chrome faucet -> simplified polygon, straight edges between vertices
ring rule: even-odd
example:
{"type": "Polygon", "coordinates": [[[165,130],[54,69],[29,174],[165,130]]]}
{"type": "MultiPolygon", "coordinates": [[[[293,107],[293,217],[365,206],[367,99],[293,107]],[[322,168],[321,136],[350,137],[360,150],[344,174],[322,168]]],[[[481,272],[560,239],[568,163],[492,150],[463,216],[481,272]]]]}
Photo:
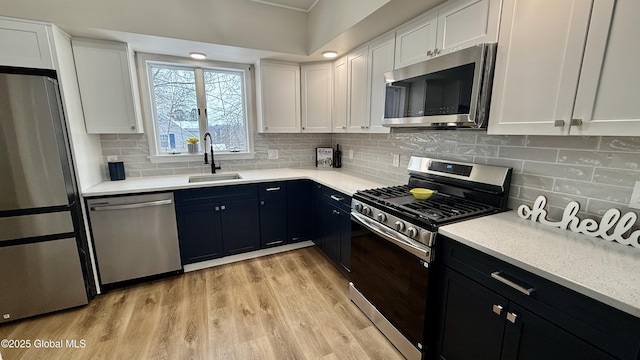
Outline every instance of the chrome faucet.
{"type": "Polygon", "coordinates": [[[208,159],[208,155],[206,151],[206,145],[207,137],[209,137],[210,148],[211,160],[211,173],[214,174],[216,173],[216,170],[220,170],[221,168],[220,166],[216,166],[215,164],[213,147],[211,134],[208,131],[204,136],[204,164],[209,164],[208,159]]]}

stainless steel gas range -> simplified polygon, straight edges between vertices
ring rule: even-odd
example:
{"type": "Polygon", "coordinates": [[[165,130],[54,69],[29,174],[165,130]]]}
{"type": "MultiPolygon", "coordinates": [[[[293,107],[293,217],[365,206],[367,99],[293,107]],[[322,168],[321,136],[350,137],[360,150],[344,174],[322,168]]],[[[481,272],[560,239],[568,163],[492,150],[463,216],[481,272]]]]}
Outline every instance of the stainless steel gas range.
{"type": "Polygon", "coordinates": [[[422,359],[426,351],[425,334],[425,321],[430,314],[429,310],[433,296],[431,265],[437,258],[434,251],[439,226],[471,218],[506,211],[512,168],[412,157],[408,167],[410,178],[407,185],[389,187],[359,191],[354,194],[351,209],[352,226],[350,299],[356,304],[407,359],[422,359]],[[418,200],[409,192],[413,188],[425,188],[438,191],[426,200],[418,200]]]}

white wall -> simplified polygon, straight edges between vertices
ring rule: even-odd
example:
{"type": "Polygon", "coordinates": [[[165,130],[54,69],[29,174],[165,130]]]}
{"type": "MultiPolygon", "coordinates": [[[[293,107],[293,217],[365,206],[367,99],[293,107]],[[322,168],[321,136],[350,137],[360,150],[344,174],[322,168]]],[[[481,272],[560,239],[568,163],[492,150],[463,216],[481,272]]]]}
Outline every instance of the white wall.
{"type": "Polygon", "coordinates": [[[353,0],[349,1],[339,0],[320,0],[308,14],[307,24],[308,32],[308,53],[312,53],[371,14],[382,6],[391,0],[353,0]]]}
{"type": "Polygon", "coordinates": [[[65,27],[92,28],[104,29],[235,46],[295,54],[306,54],[306,13],[266,5],[245,0],[107,0],[1,0],[0,15],[51,22],[65,27]]]}

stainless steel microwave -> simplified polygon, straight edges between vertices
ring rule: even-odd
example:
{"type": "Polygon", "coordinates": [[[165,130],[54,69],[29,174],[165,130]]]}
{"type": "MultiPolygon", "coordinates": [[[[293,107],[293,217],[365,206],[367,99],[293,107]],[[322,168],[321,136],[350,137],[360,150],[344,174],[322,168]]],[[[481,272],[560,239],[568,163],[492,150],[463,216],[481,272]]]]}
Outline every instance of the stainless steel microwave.
{"type": "Polygon", "coordinates": [[[421,127],[444,128],[485,128],[487,123],[497,44],[493,43],[486,43],[444,55],[389,72],[385,73],[386,89],[384,118],[382,124],[387,127],[421,127]]]}

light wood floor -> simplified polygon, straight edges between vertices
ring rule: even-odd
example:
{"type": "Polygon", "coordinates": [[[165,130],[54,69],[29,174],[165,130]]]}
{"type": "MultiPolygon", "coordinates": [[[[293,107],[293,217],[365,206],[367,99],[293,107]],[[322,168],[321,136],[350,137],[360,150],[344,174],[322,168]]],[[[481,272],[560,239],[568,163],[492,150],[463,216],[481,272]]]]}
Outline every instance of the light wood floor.
{"type": "Polygon", "coordinates": [[[189,273],[180,276],[113,291],[95,298],[87,306],[26,320],[0,325],[0,339],[18,339],[31,340],[33,348],[22,350],[0,349],[3,360],[28,359],[321,359],[403,359],[397,351],[348,298],[348,281],[314,246],[302,249],[189,273]],[[85,349],[33,349],[35,339],[54,340],[86,340],[85,349]]]}

